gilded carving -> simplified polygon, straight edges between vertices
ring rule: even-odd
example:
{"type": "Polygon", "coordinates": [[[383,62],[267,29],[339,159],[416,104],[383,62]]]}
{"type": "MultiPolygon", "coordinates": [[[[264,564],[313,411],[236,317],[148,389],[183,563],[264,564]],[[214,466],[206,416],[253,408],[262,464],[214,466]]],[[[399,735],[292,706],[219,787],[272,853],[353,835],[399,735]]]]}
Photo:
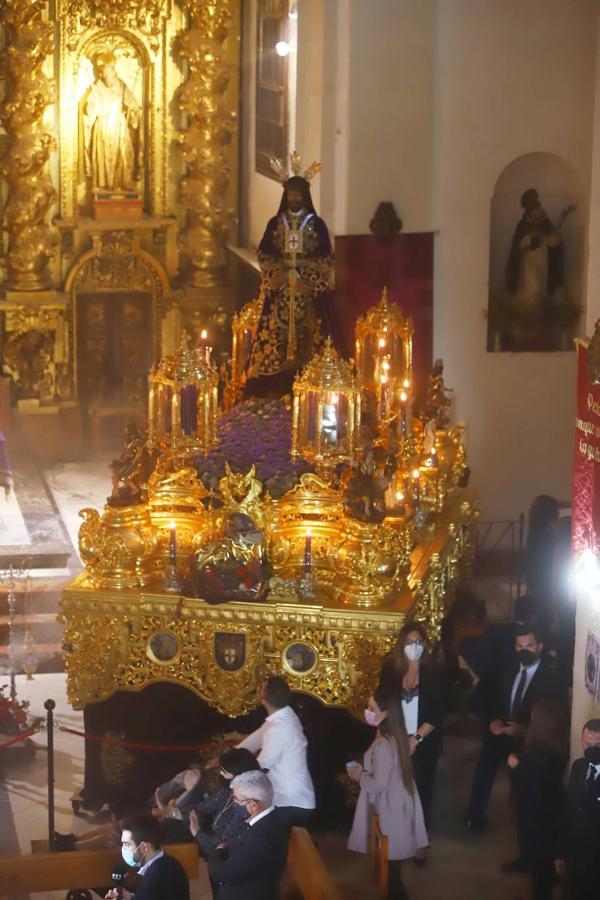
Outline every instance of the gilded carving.
{"type": "Polygon", "coordinates": [[[62,306],[7,306],[4,315],[4,328],[5,332],[3,358],[5,373],[11,375],[15,386],[15,393],[18,398],[34,398],[47,403],[57,399],[66,400],[71,396],[71,385],[68,363],[68,331],[66,311],[62,306]]]}
{"type": "Polygon", "coordinates": [[[68,617],[61,617],[65,624],[63,643],[68,696],[70,702],[76,709],[81,709],[88,703],[103,699],[113,693],[115,667],[126,646],[125,624],[123,618],[116,615],[98,617],[93,609],[88,609],[84,612],[70,612],[68,617]]]}
{"type": "Polygon", "coordinates": [[[79,549],[81,557],[87,567],[90,578],[95,587],[110,587],[118,589],[140,587],[147,583],[155,570],[154,554],[158,539],[152,528],[147,506],[141,505],[126,507],[106,507],[103,517],[95,509],[85,508],[80,513],[83,520],[79,533],[79,549]]]}
{"type": "Polygon", "coordinates": [[[231,76],[231,67],[226,58],[226,48],[232,17],[229,0],[181,0],[183,8],[189,13],[191,27],[178,38],[177,49],[188,64],[189,76],[177,94],[177,105],[187,118],[187,129],[179,134],[178,139],[186,165],[186,172],[180,183],[179,198],[186,211],[186,221],[179,240],[182,257],[181,269],[190,284],[201,287],[212,286],[218,282],[225,264],[224,249],[225,236],[232,219],[232,211],[225,206],[231,175],[227,148],[236,129],[236,114],[229,111],[225,98],[231,76]]]}
{"type": "Polygon", "coordinates": [[[106,30],[127,28],[137,30],[146,36],[155,52],[159,47],[162,21],[169,14],[170,8],[169,0],[107,0],[69,0],[66,4],[66,12],[68,24],[68,48],[75,49],[79,35],[92,27],[106,30]]]}
{"type": "Polygon", "coordinates": [[[402,622],[402,615],[387,613],[375,614],[370,622],[354,613],[295,605],[231,603],[224,607],[208,607],[203,601],[164,599],[150,594],[120,599],[118,613],[110,594],[78,590],[76,585],[61,597],[62,617],[68,623],[65,638],[70,701],[77,709],[106,697],[117,689],[138,690],[156,680],[172,680],[189,688],[220,712],[233,717],[252,711],[260,703],[260,685],[267,674],[287,671],[292,687],[317,697],[327,705],[359,708],[374,685],[382,657],[389,651],[402,622]],[[294,641],[306,642],[317,651],[318,665],[306,674],[294,674],[284,667],[282,653],[294,641]],[[159,633],[171,635],[179,648],[172,660],[158,660],[148,653],[148,642],[159,633]],[[229,634],[232,648],[244,642],[242,662],[224,666],[219,649],[229,634]],[[97,633],[100,645],[89,638],[97,633]]]}
{"type": "Polygon", "coordinates": [[[219,489],[226,512],[237,511],[245,513],[255,520],[257,524],[262,524],[264,517],[263,502],[259,501],[262,490],[262,483],[255,477],[256,470],[254,465],[245,475],[232,471],[227,462],[225,466],[226,475],[219,481],[219,489]]]}
{"type": "Polygon", "coordinates": [[[6,236],[6,247],[2,259],[7,275],[7,287],[17,290],[41,290],[49,287],[51,283],[49,264],[55,253],[56,238],[47,224],[47,216],[56,196],[48,171],[48,159],[55,145],[53,136],[46,130],[43,119],[46,108],[54,102],[54,82],[43,73],[44,62],[54,49],[53,26],[43,20],[47,0],[9,0],[0,9],[0,23],[6,31],[6,45],[0,56],[0,74],[6,83],[5,99],[0,105],[0,120],[7,134],[6,150],[0,161],[0,172],[7,182],[8,194],[2,217],[2,228],[6,236]]]}

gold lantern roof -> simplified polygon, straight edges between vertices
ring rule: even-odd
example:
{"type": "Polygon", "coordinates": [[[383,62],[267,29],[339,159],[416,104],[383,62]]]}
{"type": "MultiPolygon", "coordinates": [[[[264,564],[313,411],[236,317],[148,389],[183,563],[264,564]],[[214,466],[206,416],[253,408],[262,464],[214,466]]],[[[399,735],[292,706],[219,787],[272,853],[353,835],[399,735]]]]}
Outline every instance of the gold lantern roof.
{"type": "Polygon", "coordinates": [[[183,330],[179,346],[174,353],[162,359],[155,371],[151,372],[150,379],[158,384],[174,385],[179,386],[189,384],[216,384],[218,380],[218,374],[215,366],[207,360],[204,348],[191,347],[189,343],[191,337],[183,330]]]}
{"type": "Polygon", "coordinates": [[[355,326],[355,335],[357,339],[363,338],[366,334],[397,331],[405,335],[412,335],[413,329],[412,317],[405,317],[400,307],[395,303],[389,301],[388,290],[384,286],[381,298],[378,304],[372,307],[362,316],[357,319],[355,326]]]}
{"type": "Polygon", "coordinates": [[[296,377],[294,384],[294,394],[311,390],[337,392],[355,392],[360,389],[359,380],[351,363],[338,356],[329,336],[323,348],[305,367],[296,377]]]}

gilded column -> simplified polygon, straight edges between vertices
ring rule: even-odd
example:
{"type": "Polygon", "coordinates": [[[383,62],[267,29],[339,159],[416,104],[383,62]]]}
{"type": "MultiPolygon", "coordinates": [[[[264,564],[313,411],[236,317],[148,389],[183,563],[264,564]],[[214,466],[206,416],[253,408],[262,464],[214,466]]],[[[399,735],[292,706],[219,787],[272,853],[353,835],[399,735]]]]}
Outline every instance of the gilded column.
{"type": "Polygon", "coordinates": [[[179,38],[178,49],[189,65],[189,76],[177,95],[178,106],[187,118],[187,128],[178,138],[188,169],[180,183],[180,200],[186,211],[185,225],[180,235],[181,273],[186,283],[201,288],[214,287],[221,282],[225,263],[224,248],[225,236],[233,214],[227,207],[227,196],[231,178],[231,170],[227,148],[236,129],[236,114],[228,109],[226,98],[232,71],[227,55],[227,42],[232,23],[231,0],[182,0],[182,6],[190,16],[190,28],[179,38]]]}
{"type": "Polygon", "coordinates": [[[5,47],[0,56],[0,74],[6,81],[6,96],[0,107],[0,118],[8,138],[5,152],[0,162],[0,172],[8,183],[8,194],[2,217],[2,227],[6,241],[2,258],[7,274],[6,287],[20,291],[36,291],[50,288],[51,278],[48,265],[54,254],[55,237],[47,224],[48,211],[55,199],[55,192],[48,173],[47,162],[56,142],[43,123],[44,111],[54,100],[54,83],[42,71],[44,61],[54,50],[53,26],[43,20],[47,0],[6,0],[0,6],[0,22],[6,31],[5,47]]]}

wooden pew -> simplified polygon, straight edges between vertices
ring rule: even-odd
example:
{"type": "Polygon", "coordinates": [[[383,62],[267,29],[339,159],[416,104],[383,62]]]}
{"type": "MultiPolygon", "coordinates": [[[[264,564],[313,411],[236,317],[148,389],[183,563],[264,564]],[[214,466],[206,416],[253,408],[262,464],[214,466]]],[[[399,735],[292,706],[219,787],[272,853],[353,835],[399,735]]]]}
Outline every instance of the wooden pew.
{"type": "MultiPolygon", "coordinates": [[[[116,849],[100,849],[63,853],[40,852],[25,856],[0,857],[0,898],[18,894],[89,888],[96,886],[110,886],[113,866],[122,861],[120,851],[116,849]]],[[[292,829],[288,853],[288,870],[296,887],[305,900],[341,900],[341,896],[306,829],[296,827],[292,829]]],[[[180,861],[191,880],[199,877],[198,847],[195,843],[166,845],[165,850],[180,861]]]]}
{"type": "Polygon", "coordinates": [[[381,832],[378,814],[373,814],[371,825],[370,848],[370,854],[371,876],[376,883],[380,894],[383,898],[387,898],[389,876],[388,863],[388,837],[381,832]]]}
{"type": "MultiPolygon", "coordinates": [[[[66,853],[49,852],[23,856],[0,857],[0,897],[30,893],[77,889],[103,885],[110,886],[113,866],[123,860],[118,849],[79,850],[66,853]]],[[[165,848],[169,854],[178,859],[191,879],[197,878],[199,874],[198,848],[195,842],[170,845],[165,848]]]]}
{"type": "Polygon", "coordinates": [[[308,831],[304,828],[294,827],[291,833],[287,861],[288,869],[296,886],[305,900],[341,900],[341,895],[326,867],[308,831]]]}

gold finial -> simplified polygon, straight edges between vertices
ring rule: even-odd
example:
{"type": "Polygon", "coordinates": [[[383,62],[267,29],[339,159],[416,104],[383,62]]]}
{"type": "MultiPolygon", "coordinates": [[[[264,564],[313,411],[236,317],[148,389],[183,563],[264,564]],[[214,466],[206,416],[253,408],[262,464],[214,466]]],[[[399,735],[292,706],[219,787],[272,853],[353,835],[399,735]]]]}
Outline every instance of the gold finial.
{"type": "Polygon", "coordinates": [[[183,329],[177,350],[169,356],[165,357],[161,360],[155,373],[150,376],[153,381],[165,384],[184,385],[188,383],[207,382],[218,383],[218,374],[214,365],[206,359],[205,353],[198,348],[190,346],[190,334],[183,329]]]}

